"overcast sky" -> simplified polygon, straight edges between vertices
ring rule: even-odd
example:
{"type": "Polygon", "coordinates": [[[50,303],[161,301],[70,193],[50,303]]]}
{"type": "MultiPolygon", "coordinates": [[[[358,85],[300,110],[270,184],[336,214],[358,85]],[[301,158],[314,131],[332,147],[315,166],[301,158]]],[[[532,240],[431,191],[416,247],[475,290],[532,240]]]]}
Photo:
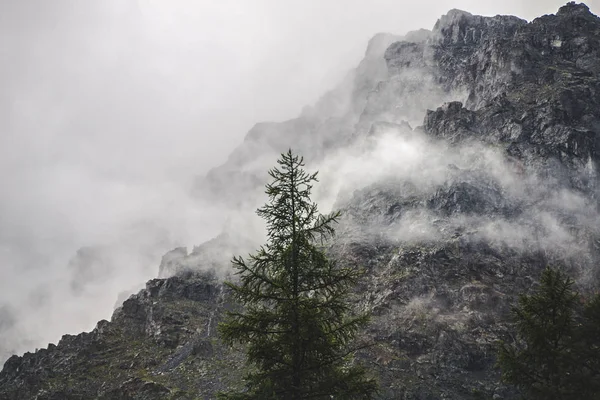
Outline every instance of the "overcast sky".
{"type": "MultiPolygon", "coordinates": [[[[0,304],[18,304],[52,276],[63,278],[64,266],[81,245],[105,245],[136,236],[127,230],[141,220],[167,230],[139,244],[141,248],[156,241],[165,246],[183,241],[187,245],[201,242],[218,230],[218,222],[206,220],[208,212],[187,197],[186,186],[193,176],[221,163],[256,121],[290,119],[334,85],[362,58],[368,39],[378,32],[402,33],[419,28],[432,28],[438,17],[454,7],[482,15],[513,14],[528,19],[557,10],[566,0],[408,0],[145,0],[38,0],[0,0],[0,304]]],[[[144,274],[122,272],[129,279],[114,291],[154,274],[160,257],[154,254],[142,260],[144,274]]],[[[90,329],[88,321],[57,326],[56,331],[90,329]]],[[[90,315],[90,320],[109,317],[112,303],[90,315]]],[[[586,3],[598,14],[600,0],[591,0],[586,3]]],[[[66,311],[55,303],[55,318],[66,311]]]]}

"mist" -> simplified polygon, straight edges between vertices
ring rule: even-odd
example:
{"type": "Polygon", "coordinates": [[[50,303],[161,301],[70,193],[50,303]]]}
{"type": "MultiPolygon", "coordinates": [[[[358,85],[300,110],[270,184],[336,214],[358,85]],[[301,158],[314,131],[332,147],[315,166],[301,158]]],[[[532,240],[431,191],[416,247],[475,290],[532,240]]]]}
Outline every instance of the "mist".
{"type": "MultiPolygon", "coordinates": [[[[600,221],[600,216],[592,201],[576,190],[569,190],[545,176],[541,176],[535,167],[521,165],[506,157],[502,149],[479,142],[468,141],[464,143],[451,144],[444,140],[435,139],[418,130],[399,126],[384,129],[327,158],[318,168],[321,179],[315,198],[326,212],[335,209],[346,209],[352,202],[373,201],[369,191],[381,192],[376,204],[361,205],[368,212],[365,220],[347,222],[345,236],[359,242],[377,241],[382,236],[395,243],[419,243],[445,240],[466,229],[466,236],[473,240],[484,240],[491,245],[499,248],[508,247],[522,251],[538,249],[553,253],[560,259],[575,258],[584,254],[589,243],[570,229],[575,225],[585,232],[596,232],[600,221]],[[437,193],[465,183],[480,191],[475,196],[485,196],[486,210],[445,214],[443,210],[434,211],[428,201],[435,200],[437,193]],[[394,213],[388,210],[398,202],[402,203],[394,213]],[[369,209],[377,210],[371,215],[369,209]]],[[[348,210],[350,220],[353,216],[352,210],[348,210]]],[[[584,175],[595,171],[580,171],[584,175]]]]}
{"type": "MultiPolygon", "coordinates": [[[[3,343],[0,359],[57,341],[62,334],[90,330],[98,319],[109,318],[120,293],[135,291],[146,280],[157,276],[162,254],[176,246],[194,246],[214,237],[247,210],[231,210],[189,195],[193,178],[220,164],[256,122],[285,120],[297,116],[304,106],[315,103],[325,91],[337,85],[362,58],[369,39],[378,32],[401,34],[414,29],[431,28],[439,17],[453,7],[484,15],[514,14],[527,19],[557,10],[565,1],[431,1],[278,1],[272,0],[207,2],[110,0],[90,2],[60,0],[52,1],[0,1],[0,188],[0,333],[3,343]]],[[[588,1],[588,6],[598,9],[597,0],[588,1]]]]}

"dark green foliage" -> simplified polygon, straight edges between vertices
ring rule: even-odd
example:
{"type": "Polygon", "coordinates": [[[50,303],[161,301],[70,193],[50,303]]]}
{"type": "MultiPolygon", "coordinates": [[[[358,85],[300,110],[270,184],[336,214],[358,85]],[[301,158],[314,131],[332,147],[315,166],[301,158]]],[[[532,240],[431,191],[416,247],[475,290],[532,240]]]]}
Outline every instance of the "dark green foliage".
{"type": "Polygon", "coordinates": [[[578,360],[581,364],[581,368],[582,372],[579,376],[581,385],[586,387],[588,392],[594,394],[589,398],[600,399],[600,294],[596,294],[587,301],[584,300],[581,322],[579,326],[578,334],[579,342],[579,351],[577,352],[580,356],[578,360]]]}
{"type": "Polygon", "coordinates": [[[513,309],[517,338],[514,344],[501,343],[498,363],[502,370],[502,376],[505,381],[513,384],[521,389],[528,399],[600,399],[600,296],[597,295],[587,302],[573,290],[573,281],[558,270],[546,269],[542,274],[540,286],[532,295],[521,296],[518,306],[513,309]]]}
{"type": "Polygon", "coordinates": [[[247,392],[222,394],[222,398],[238,399],[369,399],[376,390],[375,382],[365,376],[364,370],[353,362],[353,339],[368,320],[367,315],[353,316],[348,301],[348,294],[360,276],[360,271],[338,265],[327,258],[322,248],[323,243],[334,234],[333,224],[337,222],[340,213],[333,213],[325,216],[318,214],[317,205],[310,200],[312,184],[316,181],[316,173],[311,175],[303,171],[303,159],[293,155],[291,149],[278,160],[279,167],[268,172],[273,181],[265,187],[270,201],[256,212],[267,222],[268,242],[246,261],[238,256],[232,260],[240,279],[238,283],[227,283],[244,307],[243,313],[229,313],[226,322],[219,326],[223,340],[230,345],[240,343],[247,346],[247,359],[252,371],[245,378],[247,392]]]}

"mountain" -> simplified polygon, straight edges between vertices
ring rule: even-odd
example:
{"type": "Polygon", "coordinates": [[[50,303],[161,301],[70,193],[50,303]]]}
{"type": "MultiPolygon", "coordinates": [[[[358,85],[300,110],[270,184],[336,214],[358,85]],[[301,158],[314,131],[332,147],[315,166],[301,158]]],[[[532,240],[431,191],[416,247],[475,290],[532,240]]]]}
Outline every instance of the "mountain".
{"type": "Polygon", "coordinates": [[[222,347],[214,328],[226,310],[235,307],[221,283],[231,253],[254,248],[257,235],[236,223],[263,201],[262,190],[267,171],[280,152],[292,147],[305,155],[309,169],[320,169],[322,181],[316,200],[343,211],[343,218],[328,252],[339,262],[365,267],[368,273],[356,290],[356,307],[372,312],[373,320],[363,335],[376,344],[357,356],[380,378],[383,399],[517,399],[518,393],[499,382],[494,344],[500,339],[512,341],[509,311],[518,295],[534,288],[544,266],[558,266],[576,279],[579,290],[592,291],[600,287],[600,227],[598,196],[600,149],[600,19],[584,5],[570,2],[556,12],[528,22],[512,16],[482,17],[454,9],[439,19],[431,31],[420,30],[401,37],[380,33],[371,40],[362,62],[337,87],[295,119],[279,123],[258,123],[223,165],[196,179],[195,196],[223,203],[238,213],[221,236],[192,250],[177,248],[163,257],[159,278],[148,282],[145,289],[125,300],[109,321],[100,321],[93,332],[64,336],[58,344],[7,360],[0,375],[0,399],[211,399],[219,389],[242,384],[243,352],[222,347]]]}

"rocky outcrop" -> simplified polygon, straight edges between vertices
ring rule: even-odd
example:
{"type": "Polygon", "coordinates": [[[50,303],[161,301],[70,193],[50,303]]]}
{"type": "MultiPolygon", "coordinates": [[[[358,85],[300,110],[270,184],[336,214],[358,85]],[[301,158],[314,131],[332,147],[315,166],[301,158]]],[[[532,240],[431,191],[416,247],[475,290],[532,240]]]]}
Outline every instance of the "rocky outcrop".
{"type": "MultiPolygon", "coordinates": [[[[518,393],[501,383],[495,364],[496,341],[512,340],[509,310],[518,295],[534,287],[542,269],[550,263],[575,276],[579,290],[596,290],[600,285],[600,216],[598,212],[598,164],[600,160],[600,20],[584,4],[568,3],[557,12],[528,22],[512,16],[481,17],[454,9],[440,19],[432,31],[419,31],[400,39],[384,33],[373,38],[359,67],[337,88],[293,121],[256,125],[226,163],[198,181],[197,189],[217,198],[243,192],[246,196],[230,196],[231,203],[253,209],[276,153],[292,145],[314,163],[347,148],[367,154],[375,146],[387,150],[385,163],[398,157],[386,171],[346,190],[334,206],[344,212],[336,238],[330,245],[329,254],[339,262],[367,269],[367,274],[356,290],[355,307],[372,312],[373,319],[364,336],[375,344],[358,355],[381,381],[381,399],[518,399],[518,393]]],[[[161,260],[160,279],[149,281],[145,289],[126,300],[109,321],[103,321],[90,333],[64,337],[58,345],[9,359],[0,375],[0,397],[9,399],[98,398],[148,399],[161,398],[212,398],[219,389],[240,383],[243,353],[222,347],[215,334],[215,325],[225,308],[234,307],[217,278],[192,272],[224,264],[240,243],[232,231],[193,249],[176,248],[161,260]]]]}
{"type": "Polygon", "coordinates": [[[187,248],[183,247],[178,247],[168,252],[162,257],[158,273],[158,277],[162,278],[180,274],[185,271],[186,267],[184,261],[188,254],[187,248]]]}
{"type": "Polygon", "coordinates": [[[215,392],[235,380],[238,355],[226,353],[215,339],[215,327],[220,317],[225,297],[222,285],[212,275],[187,273],[177,277],[150,280],[144,289],[124,302],[123,306],[116,310],[111,321],[100,321],[94,330],[74,336],[65,334],[58,344],[35,352],[8,358],[0,375],[0,399],[130,399],[140,400],[161,399],[186,399],[211,398],[215,392]],[[224,359],[222,354],[228,354],[229,358],[224,359]]]}
{"type": "Polygon", "coordinates": [[[183,275],[190,272],[205,271],[215,271],[221,274],[221,278],[227,275],[225,266],[229,265],[231,260],[232,254],[246,254],[254,250],[255,245],[255,241],[250,239],[247,235],[229,233],[225,232],[216,237],[200,245],[193,247],[192,251],[188,253],[187,248],[183,247],[176,248],[168,252],[163,256],[159,267],[158,278],[166,278],[177,275],[183,275]]]}

